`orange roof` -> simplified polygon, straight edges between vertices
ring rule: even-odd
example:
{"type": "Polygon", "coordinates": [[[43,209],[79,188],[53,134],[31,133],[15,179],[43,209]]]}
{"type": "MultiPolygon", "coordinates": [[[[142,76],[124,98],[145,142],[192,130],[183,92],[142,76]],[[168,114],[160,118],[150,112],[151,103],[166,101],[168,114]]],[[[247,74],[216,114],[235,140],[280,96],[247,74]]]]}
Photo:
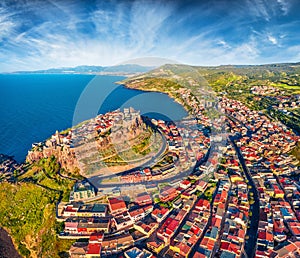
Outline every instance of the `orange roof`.
{"type": "Polygon", "coordinates": [[[220,203],[218,206],[218,208],[223,209],[225,209],[225,203],[220,203]]]}
{"type": "Polygon", "coordinates": [[[209,239],[207,245],[206,245],[208,250],[212,250],[214,247],[216,241],[213,239],[209,239]]]}
{"type": "Polygon", "coordinates": [[[130,216],[133,217],[140,215],[144,213],[144,211],[141,207],[140,209],[132,210],[134,211],[129,212],[130,216]]]}
{"type": "Polygon", "coordinates": [[[220,228],[221,222],[222,220],[219,218],[215,218],[215,221],[214,226],[218,227],[219,228],[220,228]]]}
{"type": "Polygon", "coordinates": [[[168,209],[164,207],[159,207],[161,208],[156,208],[152,213],[152,215],[158,216],[156,215],[160,214],[164,214],[169,211],[168,209]]]}
{"type": "Polygon", "coordinates": [[[207,256],[198,252],[196,252],[193,257],[196,258],[206,258],[207,256]]]}
{"type": "Polygon", "coordinates": [[[89,241],[102,241],[104,236],[105,235],[101,232],[94,232],[96,233],[92,233],[89,239],[89,241]]]}
{"type": "Polygon", "coordinates": [[[109,201],[109,205],[112,212],[127,208],[125,203],[123,199],[119,198],[111,198],[107,201],[109,201]]]}
{"type": "Polygon", "coordinates": [[[191,184],[191,182],[187,180],[184,180],[180,182],[182,183],[180,184],[187,185],[191,184]]]}
{"type": "Polygon", "coordinates": [[[268,232],[266,232],[266,240],[270,242],[274,241],[273,240],[273,234],[272,234],[268,232]]]}
{"type": "Polygon", "coordinates": [[[87,250],[87,254],[100,254],[101,246],[101,244],[88,244],[87,250]]]}
{"type": "Polygon", "coordinates": [[[238,231],[238,237],[240,238],[244,238],[245,234],[245,230],[241,229],[238,231]]]}
{"type": "Polygon", "coordinates": [[[195,244],[197,242],[198,238],[196,235],[192,235],[188,241],[190,243],[195,244]]]}
{"type": "Polygon", "coordinates": [[[187,245],[188,244],[181,243],[180,242],[179,249],[180,247],[180,251],[182,254],[186,254],[185,255],[189,253],[191,249],[192,248],[187,245]]]}
{"type": "Polygon", "coordinates": [[[139,202],[152,202],[151,196],[148,194],[144,194],[146,195],[141,195],[137,197],[136,196],[136,201],[139,202]]]}
{"type": "Polygon", "coordinates": [[[300,229],[297,227],[293,227],[291,228],[292,230],[294,235],[300,235],[300,229]]]}

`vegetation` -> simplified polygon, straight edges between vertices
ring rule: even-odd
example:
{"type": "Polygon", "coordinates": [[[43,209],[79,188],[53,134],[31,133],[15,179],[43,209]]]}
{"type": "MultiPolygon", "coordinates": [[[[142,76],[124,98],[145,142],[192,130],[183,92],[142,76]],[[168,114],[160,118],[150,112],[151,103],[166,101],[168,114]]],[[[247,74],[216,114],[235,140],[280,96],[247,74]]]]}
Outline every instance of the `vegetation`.
{"type": "Polygon", "coordinates": [[[57,193],[32,183],[22,183],[17,183],[19,184],[1,183],[0,186],[0,196],[1,200],[0,205],[0,225],[6,229],[11,235],[20,254],[25,257],[62,257],[65,251],[69,249],[72,241],[58,239],[57,235],[60,225],[56,222],[55,215],[55,204],[58,199],[57,193]]]}
{"type": "Polygon", "coordinates": [[[167,165],[173,164],[173,157],[170,153],[170,155],[166,154],[168,155],[163,156],[163,158],[155,164],[152,168],[153,169],[158,169],[166,166],[167,165]]]}
{"type": "Polygon", "coordinates": [[[182,98],[182,95],[177,91],[180,89],[184,89],[183,85],[181,85],[172,79],[168,78],[160,78],[146,77],[139,80],[126,80],[125,82],[128,87],[147,91],[153,91],[162,92],[167,94],[178,102],[183,105],[186,110],[190,112],[191,108],[182,98]]]}
{"type": "Polygon", "coordinates": [[[60,173],[61,171],[61,174],[74,179],[79,180],[83,180],[84,178],[80,173],[80,169],[78,167],[74,167],[76,168],[72,171],[66,171],[65,169],[61,168],[60,173]]]}
{"type": "Polygon", "coordinates": [[[299,162],[300,160],[300,143],[299,141],[297,145],[290,153],[295,156],[298,160],[299,162]]]}
{"type": "MultiPolygon", "coordinates": [[[[289,99],[297,94],[300,94],[300,62],[293,64],[275,64],[255,66],[237,66],[201,67],[194,67],[183,65],[165,65],[155,70],[149,72],[141,76],[133,77],[123,81],[128,87],[137,89],[163,92],[168,94],[184,106],[188,111],[192,109],[186,102],[178,90],[186,89],[190,90],[191,94],[199,99],[207,100],[215,94],[210,94],[211,90],[215,92],[220,96],[224,96],[241,101],[247,106],[251,108],[265,113],[269,118],[277,120],[281,122],[299,134],[300,134],[300,118],[299,109],[294,108],[285,112],[276,108],[281,102],[272,95],[266,96],[255,95],[250,89],[254,86],[265,86],[278,88],[280,97],[285,97],[289,99]]],[[[292,153],[299,157],[299,148],[292,153]]],[[[207,113],[207,115],[212,116],[218,115],[213,113],[207,113]]]]}
{"type": "Polygon", "coordinates": [[[25,257],[65,257],[67,251],[72,243],[72,241],[58,239],[57,235],[61,230],[61,223],[56,222],[56,216],[55,212],[56,204],[59,200],[68,201],[70,191],[75,181],[60,175],[60,166],[55,158],[53,157],[43,159],[26,167],[26,172],[17,177],[18,184],[0,183],[0,196],[1,200],[0,207],[1,211],[0,216],[0,225],[6,229],[11,235],[20,254],[25,257]]]}
{"type": "MultiPolygon", "coordinates": [[[[263,112],[270,117],[279,121],[300,132],[299,124],[300,110],[294,109],[283,112],[275,107],[278,103],[274,95],[266,97],[254,95],[250,89],[254,86],[269,86],[279,88],[282,96],[289,97],[300,93],[300,63],[296,64],[279,64],[259,66],[221,66],[217,68],[213,67],[192,67],[180,65],[166,65],[145,75],[128,79],[124,82],[128,87],[149,91],[157,91],[167,93],[188,110],[192,109],[183,97],[188,89],[191,102],[194,96],[198,97],[202,95],[205,100],[211,99],[207,94],[212,90],[216,92],[221,96],[225,96],[241,101],[251,108],[263,112]]],[[[26,172],[20,175],[16,171],[17,183],[13,184],[5,182],[0,183],[0,226],[5,228],[11,235],[20,254],[25,257],[65,257],[72,241],[59,239],[57,235],[62,229],[62,224],[56,221],[55,206],[58,201],[67,200],[74,181],[63,174],[80,179],[79,170],[73,172],[63,171],[55,158],[51,157],[34,163],[26,167],[26,172]]],[[[112,165],[118,161],[118,165],[127,164],[118,154],[114,145],[101,151],[101,157],[96,149],[96,161],[102,158],[104,162],[112,165]]],[[[132,144],[132,152],[146,154],[147,147],[150,143],[149,138],[145,138],[132,144]]],[[[210,182],[209,186],[204,193],[196,192],[211,202],[216,186],[216,182],[210,182]]],[[[171,202],[161,203],[158,197],[154,197],[154,202],[171,208],[180,195],[171,202]]],[[[160,167],[172,162],[172,157],[166,155],[156,167],[160,167]]],[[[290,152],[300,160],[300,143],[290,152]]],[[[93,164],[86,158],[85,163],[97,169],[98,163],[93,164]]],[[[250,203],[252,204],[254,200],[250,193],[250,203]]],[[[68,133],[70,129],[66,129],[63,133],[68,133]]],[[[76,126],[81,127],[86,121],[76,126]]],[[[207,115],[217,115],[212,112],[207,115]]],[[[253,215],[250,210],[249,216],[253,215]]]]}
{"type": "Polygon", "coordinates": [[[24,182],[31,182],[43,187],[56,193],[56,195],[64,201],[68,201],[70,191],[75,181],[65,177],[60,174],[61,169],[59,164],[54,156],[51,157],[42,159],[37,162],[33,163],[28,169],[26,173],[18,177],[18,181],[24,182]]]}
{"type": "Polygon", "coordinates": [[[209,185],[203,194],[203,198],[209,201],[212,201],[212,198],[214,193],[216,189],[216,182],[213,182],[209,184],[209,185]]]}
{"type": "Polygon", "coordinates": [[[181,194],[177,196],[172,200],[167,202],[162,202],[159,198],[155,199],[154,197],[154,203],[158,204],[159,206],[164,207],[170,209],[174,208],[173,207],[173,204],[179,199],[181,198],[181,194]]]}
{"type": "Polygon", "coordinates": [[[132,146],[132,149],[135,153],[144,155],[149,154],[151,150],[150,150],[149,146],[151,143],[150,135],[151,136],[150,134],[149,137],[145,137],[142,141],[137,144],[132,146]]]}

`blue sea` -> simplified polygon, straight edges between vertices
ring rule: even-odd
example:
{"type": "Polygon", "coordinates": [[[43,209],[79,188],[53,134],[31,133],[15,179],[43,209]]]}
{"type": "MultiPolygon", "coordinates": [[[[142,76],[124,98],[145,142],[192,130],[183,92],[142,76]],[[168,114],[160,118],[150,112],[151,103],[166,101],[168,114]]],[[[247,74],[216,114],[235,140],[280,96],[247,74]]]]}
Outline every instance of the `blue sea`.
{"type": "Polygon", "coordinates": [[[144,92],[137,90],[128,89],[121,85],[114,83],[121,80],[125,77],[115,76],[102,76],[70,74],[0,74],[0,152],[9,155],[14,156],[16,160],[20,162],[24,160],[28,151],[31,147],[32,143],[42,141],[51,136],[57,130],[63,130],[72,126],[80,122],[93,117],[98,114],[125,107],[132,107],[140,111],[142,115],[146,115],[153,118],[171,120],[179,120],[188,114],[184,109],[165,94],[152,92],[144,92]]]}

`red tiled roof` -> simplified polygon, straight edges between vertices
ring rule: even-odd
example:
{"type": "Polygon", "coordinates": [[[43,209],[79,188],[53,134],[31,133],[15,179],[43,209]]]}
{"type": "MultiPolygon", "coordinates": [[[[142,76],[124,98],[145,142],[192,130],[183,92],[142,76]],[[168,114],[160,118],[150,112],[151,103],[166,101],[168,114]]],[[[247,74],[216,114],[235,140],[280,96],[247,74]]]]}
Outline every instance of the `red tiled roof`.
{"type": "Polygon", "coordinates": [[[101,232],[94,232],[96,233],[92,233],[89,239],[89,241],[102,241],[104,236],[105,235],[101,232]]]}
{"type": "Polygon", "coordinates": [[[258,238],[261,239],[266,239],[266,231],[262,231],[258,232],[258,238]]]}
{"type": "Polygon", "coordinates": [[[101,244],[88,244],[87,250],[87,254],[100,254],[101,248],[101,244]]]}
{"type": "Polygon", "coordinates": [[[204,254],[202,254],[198,252],[197,252],[194,254],[194,258],[206,258],[206,255],[204,254]]]}
{"type": "Polygon", "coordinates": [[[141,203],[150,202],[148,203],[152,202],[151,196],[149,194],[145,194],[147,195],[144,195],[136,197],[136,202],[141,203]]]}
{"type": "Polygon", "coordinates": [[[187,186],[187,185],[191,184],[191,182],[187,180],[184,180],[180,183],[182,184],[187,186]]]}
{"type": "Polygon", "coordinates": [[[112,212],[120,210],[125,209],[127,208],[125,203],[123,199],[119,198],[111,198],[107,201],[109,201],[109,205],[112,212]]]}

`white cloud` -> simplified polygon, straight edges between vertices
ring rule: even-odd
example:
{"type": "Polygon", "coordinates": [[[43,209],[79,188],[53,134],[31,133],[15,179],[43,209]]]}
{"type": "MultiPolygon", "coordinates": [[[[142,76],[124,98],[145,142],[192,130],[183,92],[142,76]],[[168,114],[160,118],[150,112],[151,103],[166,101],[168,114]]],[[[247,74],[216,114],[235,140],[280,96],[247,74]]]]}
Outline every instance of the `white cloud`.
{"type": "MultiPolygon", "coordinates": [[[[158,56],[172,59],[187,63],[209,65],[215,65],[233,63],[239,64],[246,63],[257,63],[263,61],[263,56],[268,56],[275,47],[286,46],[291,37],[296,41],[298,33],[291,34],[299,21],[281,24],[272,24],[272,18],[276,14],[288,12],[290,3],[285,0],[245,0],[238,4],[233,5],[229,15],[219,18],[208,24],[205,17],[210,15],[215,9],[207,5],[203,10],[196,10],[180,14],[176,11],[176,5],[170,2],[144,0],[134,2],[129,5],[124,3],[106,6],[103,2],[99,2],[99,6],[88,13],[83,13],[74,2],[70,5],[64,5],[62,1],[55,2],[47,12],[47,5],[43,5],[44,16],[37,13],[40,9],[31,4],[30,8],[34,10],[34,16],[38,17],[37,22],[30,28],[17,34],[15,29],[26,19],[25,15],[20,14],[17,20],[13,20],[14,12],[9,13],[6,9],[0,8],[0,41],[5,38],[9,38],[4,49],[0,49],[0,71],[9,70],[40,69],[65,66],[74,66],[82,64],[93,65],[112,65],[130,59],[146,56],[158,56]],[[89,33],[86,28],[90,29],[94,33],[89,33]],[[199,25],[195,21],[199,18],[199,25]]],[[[284,52],[271,54],[284,56],[284,52]]]]}
{"type": "Polygon", "coordinates": [[[183,63],[198,65],[210,65],[233,64],[252,64],[257,63],[260,56],[261,52],[258,47],[259,45],[254,36],[250,36],[242,42],[238,44],[228,43],[222,38],[204,37],[200,37],[196,40],[186,49],[185,46],[170,46],[165,52],[166,56],[177,60],[183,63]],[[177,49],[182,49],[182,53],[176,56],[172,56],[172,54],[176,53],[177,49]]]}
{"type": "Polygon", "coordinates": [[[231,46],[224,40],[218,40],[217,43],[217,45],[221,46],[226,49],[229,50],[227,49],[231,49],[231,46]]]}
{"type": "Polygon", "coordinates": [[[5,38],[10,37],[14,32],[15,27],[16,25],[11,16],[4,8],[0,8],[0,42],[5,38]]]}
{"type": "Polygon", "coordinates": [[[155,46],[156,41],[162,36],[159,32],[163,25],[165,20],[172,14],[173,5],[169,5],[161,3],[159,4],[152,3],[148,1],[137,1],[132,5],[132,10],[129,29],[129,34],[131,41],[131,46],[136,48],[137,53],[141,52],[146,53],[152,50],[155,46]]]}
{"type": "Polygon", "coordinates": [[[10,64],[16,63],[20,64],[19,59],[26,64],[17,69],[28,69],[31,65],[31,69],[42,69],[51,67],[72,66],[80,64],[95,65],[111,65],[132,58],[151,55],[157,46],[156,42],[160,36],[160,29],[162,29],[164,22],[172,13],[172,5],[160,4],[155,4],[148,1],[143,2],[137,1],[133,5],[129,13],[125,15],[125,10],[120,6],[115,10],[97,10],[92,13],[88,19],[69,14],[67,19],[63,24],[57,21],[47,21],[35,26],[28,30],[17,35],[9,44],[16,49],[22,47],[25,56],[11,55],[10,60],[6,62],[10,64]],[[92,38],[77,31],[76,24],[82,22],[89,22],[95,25],[95,34],[92,38]]]}
{"type": "Polygon", "coordinates": [[[270,7],[270,1],[260,0],[248,0],[246,1],[247,5],[247,10],[252,16],[262,18],[267,21],[269,21],[271,17],[270,10],[269,5],[270,7]]]}
{"type": "Polygon", "coordinates": [[[277,45],[278,44],[278,40],[273,36],[270,34],[268,35],[267,36],[268,39],[272,44],[277,45]]]}
{"type": "Polygon", "coordinates": [[[287,15],[289,11],[289,3],[285,0],[277,0],[277,1],[280,6],[280,8],[284,15],[287,15]]]}
{"type": "Polygon", "coordinates": [[[279,14],[287,15],[289,13],[292,3],[291,5],[291,0],[290,1],[286,0],[246,0],[247,5],[247,10],[252,16],[262,18],[266,21],[268,22],[279,14]]]}

